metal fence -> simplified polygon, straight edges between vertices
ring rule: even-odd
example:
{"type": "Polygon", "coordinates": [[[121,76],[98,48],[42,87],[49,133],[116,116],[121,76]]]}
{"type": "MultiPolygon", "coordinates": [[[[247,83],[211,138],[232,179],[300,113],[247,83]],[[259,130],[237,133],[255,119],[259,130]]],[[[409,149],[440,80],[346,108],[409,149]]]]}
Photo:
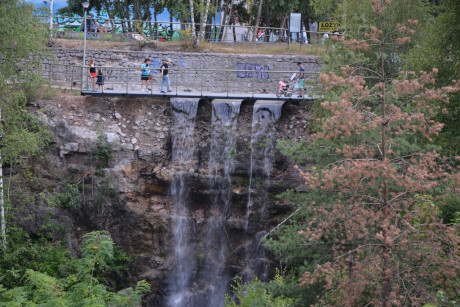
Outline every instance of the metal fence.
{"type": "MultiPolygon", "coordinates": [[[[190,69],[169,67],[169,75],[172,94],[179,95],[195,94],[201,96],[213,95],[228,96],[236,94],[243,94],[249,97],[263,94],[275,96],[277,94],[287,97],[298,95],[296,87],[298,71],[272,71],[262,68],[257,68],[249,70],[230,69],[190,69]],[[279,84],[280,80],[288,86],[284,91],[279,92],[280,88],[279,84]]],[[[95,66],[97,72],[102,69],[103,85],[93,84],[92,90],[102,93],[123,94],[160,94],[161,76],[159,67],[150,67],[150,73],[154,80],[148,82],[147,91],[141,91],[141,68],[123,67],[95,66]]],[[[44,63],[39,72],[41,76],[60,88],[64,88],[86,92],[90,91],[92,80],[89,74],[89,67],[48,63],[44,63]]],[[[306,73],[305,87],[310,94],[317,80],[317,73],[306,73]]],[[[97,78],[92,82],[97,83],[97,78]]]]}
{"type": "MultiPolygon", "coordinates": [[[[191,40],[191,24],[178,22],[160,21],[113,19],[96,17],[98,18],[87,18],[86,22],[87,28],[87,39],[119,41],[142,40],[169,41],[191,40]]],[[[314,44],[321,43],[324,37],[325,32],[305,31],[301,33],[289,33],[287,28],[267,27],[258,27],[256,30],[254,26],[237,25],[233,24],[225,26],[217,24],[206,24],[205,29],[205,40],[209,42],[242,43],[289,43],[314,44]],[[309,32],[310,40],[306,39],[309,32]]],[[[83,39],[84,35],[85,22],[83,17],[76,17],[54,16],[53,19],[54,31],[53,36],[58,37],[76,39],[83,39]]],[[[49,23],[49,16],[37,16],[45,22],[49,23]]],[[[198,23],[195,27],[199,28],[198,23]]]]}

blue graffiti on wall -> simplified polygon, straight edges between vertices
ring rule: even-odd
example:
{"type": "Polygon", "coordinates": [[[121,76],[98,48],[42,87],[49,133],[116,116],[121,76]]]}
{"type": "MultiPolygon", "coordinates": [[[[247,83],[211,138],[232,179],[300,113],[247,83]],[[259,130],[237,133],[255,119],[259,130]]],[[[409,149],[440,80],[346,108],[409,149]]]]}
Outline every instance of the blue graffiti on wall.
{"type": "MultiPolygon", "coordinates": [[[[151,67],[155,68],[159,68],[160,66],[160,62],[158,58],[155,58],[151,59],[151,67]]],[[[152,72],[155,74],[158,74],[158,70],[154,69],[152,72]]]]}
{"type": "Polygon", "coordinates": [[[237,63],[237,77],[242,78],[264,79],[269,79],[269,67],[267,66],[262,66],[257,64],[251,63],[237,63]]]}
{"type": "Polygon", "coordinates": [[[186,63],[184,59],[180,58],[179,58],[177,62],[178,67],[182,67],[181,68],[186,66],[186,63]]]}

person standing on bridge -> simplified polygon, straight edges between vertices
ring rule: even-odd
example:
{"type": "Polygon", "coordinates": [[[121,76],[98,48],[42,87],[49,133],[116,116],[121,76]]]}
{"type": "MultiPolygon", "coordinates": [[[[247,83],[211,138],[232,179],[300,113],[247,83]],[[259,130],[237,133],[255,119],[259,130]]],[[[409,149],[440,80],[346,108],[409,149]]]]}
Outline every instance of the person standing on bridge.
{"type": "Polygon", "coordinates": [[[162,64],[161,69],[162,82],[161,83],[161,93],[165,93],[164,89],[164,85],[167,84],[167,92],[172,92],[170,88],[170,80],[168,74],[168,69],[171,64],[171,60],[169,59],[167,59],[165,63],[162,64]]]}
{"type": "Polygon", "coordinates": [[[300,69],[300,70],[299,74],[297,78],[299,81],[298,83],[299,93],[298,97],[301,98],[303,98],[304,86],[305,72],[305,68],[304,68],[302,63],[300,62],[297,63],[300,69]]]}
{"type": "Polygon", "coordinates": [[[141,92],[144,88],[144,84],[145,86],[145,91],[148,92],[149,92],[148,87],[150,80],[150,59],[148,58],[147,57],[144,61],[144,62],[141,67],[141,92]]]}
{"type": "Polygon", "coordinates": [[[90,91],[96,90],[96,84],[97,74],[95,64],[95,59],[90,59],[88,71],[90,77],[91,83],[90,87],[89,88],[90,91]]]}

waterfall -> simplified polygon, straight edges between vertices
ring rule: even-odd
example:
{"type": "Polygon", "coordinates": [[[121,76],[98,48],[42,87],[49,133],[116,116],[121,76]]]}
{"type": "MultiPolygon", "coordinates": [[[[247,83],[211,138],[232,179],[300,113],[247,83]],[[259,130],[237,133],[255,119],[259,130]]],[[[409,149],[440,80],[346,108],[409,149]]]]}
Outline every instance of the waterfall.
{"type": "MultiPolygon", "coordinates": [[[[171,194],[174,205],[174,212],[172,220],[174,241],[174,264],[169,281],[169,293],[166,305],[173,307],[193,306],[220,307],[224,305],[224,296],[227,290],[230,277],[226,271],[227,260],[226,258],[230,245],[226,230],[226,220],[230,207],[232,192],[231,175],[235,168],[236,148],[236,125],[240,110],[241,101],[223,100],[215,100],[212,104],[212,127],[209,160],[210,187],[209,191],[210,201],[206,206],[206,224],[201,229],[203,235],[198,234],[192,221],[188,206],[189,190],[187,180],[191,175],[183,170],[190,168],[188,164],[193,163],[195,119],[198,105],[198,99],[171,99],[173,123],[171,131],[172,143],[172,160],[177,167],[171,185],[171,194]],[[198,235],[200,243],[192,239],[198,235]]],[[[255,274],[264,280],[267,276],[267,267],[263,248],[259,245],[263,233],[258,227],[258,221],[265,218],[265,205],[267,198],[267,191],[273,166],[275,146],[275,122],[279,119],[283,102],[261,102],[257,101],[254,106],[252,127],[248,201],[245,224],[246,253],[246,266],[242,276],[249,281],[255,274]]]]}
{"type": "Polygon", "coordinates": [[[229,279],[225,272],[227,247],[227,236],[225,226],[225,220],[228,212],[231,199],[231,174],[234,169],[234,163],[236,152],[235,137],[235,133],[238,116],[240,109],[241,101],[219,100],[215,100],[212,104],[212,130],[211,147],[209,161],[209,169],[211,177],[210,187],[211,199],[212,202],[207,219],[206,242],[206,251],[202,275],[202,280],[206,282],[208,290],[206,292],[205,303],[199,306],[218,307],[224,305],[224,297],[227,287],[229,279]]]}
{"type": "Polygon", "coordinates": [[[257,274],[263,281],[267,276],[267,265],[264,259],[265,255],[264,250],[260,243],[263,232],[257,232],[257,221],[264,220],[266,216],[265,207],[267,199],[267,192],[266,188],[269,186],[272,169],[276,143],[275,128],[275,123],[279,118],[281,114],[281,110],[284,102],[274,101],[257,101],[254,105],[253,113],[249,178],[248,200],[245,223],[245,228],[249,243],[246,246],[246,268],[243,276],[246,281],[250,280],[257,274]],[[254,208],[256,203],[259,208],[254,208]]]}
{"type": "MultiPolygon", "coordinates": [[[[170,280],[170,294],[168,298],[168,305],[172,307],[187,306],[195,306],[192,302],[194,294],[191,288],[196,265],[194,259],[194,252],[191,242],[190,234],[192,233],[193,224],[189,222],[187,205],[188,197],[188,188],[186,184],[185,171],[179,170],[174,176],[171,186],[171,193],[174,205],[173,225],[174,247],[174,259],[175,263],[170,280]]],[[[171,131],[172,141],[172,160],[182,167],[191,159],[194,149],[194,135],[195,119],[198,103],[198,99],[171,99],[173,126],[171,131]]]]}

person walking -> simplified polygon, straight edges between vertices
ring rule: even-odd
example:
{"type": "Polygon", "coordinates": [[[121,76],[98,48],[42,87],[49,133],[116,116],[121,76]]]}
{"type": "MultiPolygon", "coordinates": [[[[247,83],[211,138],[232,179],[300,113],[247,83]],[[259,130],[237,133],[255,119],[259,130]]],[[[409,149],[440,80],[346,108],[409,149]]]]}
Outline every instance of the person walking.
{"type": "Polygon", "coordinates": [[[165,63],[162,64],[161,69],[162,82],[161,83],[161,93],[165,93],[164,88],[165,83],[167,86],[167,92],[172,92],[170,88],[170,80],[168,74],[168,69],[171,64],[172,63],[170,59],[167,59],[165,63]]]}
{"type": "Polygon", "coordinates": [[[145,90],[146,91],[144,92],[149,92],[148,88],[150,80],[150,62],[151,62],[149,58],[146,58],[141,66],[141,91],[145,90]],[[145,89],[144,88],[145,85],[145,89]]]}
{"type": "Polygon", "coordinates": [[[305,72],[305,68],[304,68],[302,63],[300,62],[298,62],[297,65],[299,66],[300,70],[299,74],[297,78],[299,81],[298,83],[299,93],[298,97],[301,98],[303,98],[304,86],[305,72]]]}

